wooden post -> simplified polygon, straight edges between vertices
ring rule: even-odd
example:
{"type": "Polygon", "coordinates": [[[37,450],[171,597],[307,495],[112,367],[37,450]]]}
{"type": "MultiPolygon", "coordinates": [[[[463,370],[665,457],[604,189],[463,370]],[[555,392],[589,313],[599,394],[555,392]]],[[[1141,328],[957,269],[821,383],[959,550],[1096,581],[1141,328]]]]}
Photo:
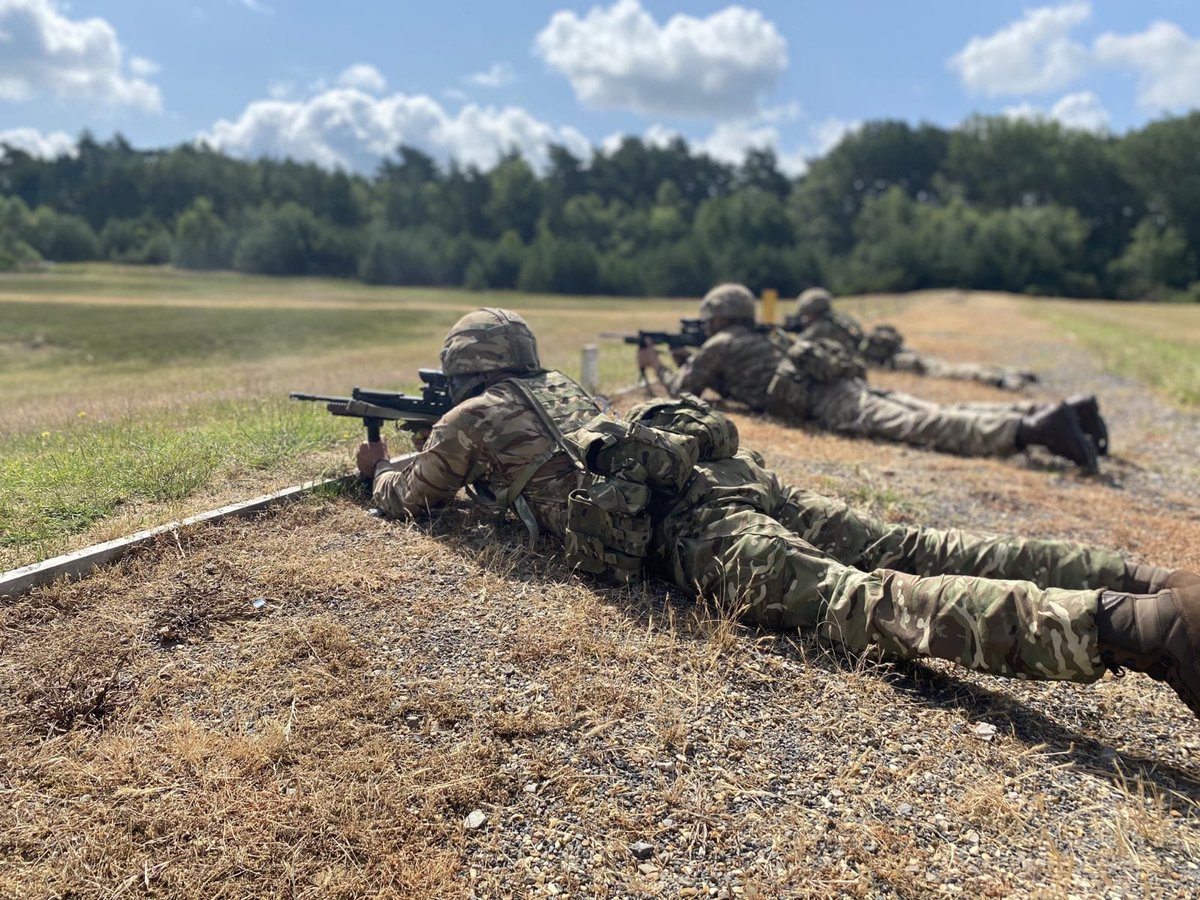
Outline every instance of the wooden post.
{"type": "Polygon", "coordinates": [[[762,324],[776,324],[776,320],[778,293],[776,289],[764,289],[762,293],[762,324]]]}
{"type": "Polygon", "coordinates": [[[598,346],[594,344],[589,344],[582,347],[581,370],[580,384],[590,393],[597,393],[600,387],[598,346]]]}

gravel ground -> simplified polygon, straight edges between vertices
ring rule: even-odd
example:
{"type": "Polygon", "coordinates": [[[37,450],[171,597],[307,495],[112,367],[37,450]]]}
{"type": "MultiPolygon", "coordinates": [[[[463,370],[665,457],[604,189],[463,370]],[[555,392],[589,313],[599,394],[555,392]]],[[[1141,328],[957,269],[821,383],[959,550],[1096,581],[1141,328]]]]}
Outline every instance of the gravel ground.
{"type": "MultiPolygon", "coordinates": [[[[53,586],[0,607],[0,673],[13,689],[0,695],[0,894],[5,896],[858,897],[1128,897],[1200,895],[1200,727],[1169,690],[1136,676],[1083,686],[1000,681],[939,664],[891,665],[847,658],[804,637],[761,634],[708,614],[656,583],[637,590],[604,589],[568,575],[547,545],[526,551],[521,529],[459,506],[422,526],[370,519],[355,498],[299,504],[262,519],[191,531],[78,584],[53,586]]],[[[914,345],[952,356],[1027,360],[1046,375],[1039,396],[1099,385],[1117,449],[1099,477],[1087,478],[1038,455],[975,461],[740,420],[745,444],[761,447],[788,479],[819,485],[890,517],[1100,541],[1161,564],[1200,567],[1200,519],[1195,502],[1197,418],[1168,410],[1135,386],[1103,375],[1010,300],[983,298],[996,340],[961,344],[963,305],[933,296],[909,307],[901,324],[914,345]]],[[[889,384],[948,399],[1003,398],[989,389],[889,376],[889,384]]]]}

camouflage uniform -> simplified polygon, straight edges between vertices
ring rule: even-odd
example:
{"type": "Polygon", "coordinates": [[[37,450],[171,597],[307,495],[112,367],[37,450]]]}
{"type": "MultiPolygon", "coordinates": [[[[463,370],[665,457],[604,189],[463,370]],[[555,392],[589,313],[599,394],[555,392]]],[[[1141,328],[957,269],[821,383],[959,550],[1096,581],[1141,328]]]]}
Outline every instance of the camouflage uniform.
{"type": "MultiPolygon", "coordinates": [[[[652,564],[684,590],[719,602],[751,622],[779,629],[812,628],[856,651],[875,643],[895,658],[941,657],[994,674],[1091,682],[1102,674],[1094,622],[1101,585],[1121,583],[1125,563],[1115,554],[1058,542],[1010,540],[967,533],[887,525],[856,513],[841,503],[783,485],[748,452],[732,458],[698,464],[682,493],[660,498],[655,507],[652,564]]],[[[507,379],[455,407],[435,426],[423,451],[406,468],[379,467],[374,484],[374,503],[390,515],[415,513],[443,503],[468,483],[481,482],[500,496],[543,454],[551,453],[522,491],[542,529],[561,539],[568,496],[582,478],[564,453],[554,453],[554,438],[522,393],[507,379]]],[[[540,391],[553,391],[560,400],[553,414],[560,427],[583,423],[595,414],[591,399],[569,379],[552,372],[522,376],[540,391]]]]}
{"type": "Polygon", "coordinates": [[[917,375],[947,379],[973,381],[1008,390],[1018,390],[1037,379],[1030,373],[1025,373],[1001,366],[962,362],[952,362],[919,353],[903,345],[902,340],[894,329],[888,328],[888,336],[900,342],[900,346],[896,347],[872,344],[870,335],[865,336],[860,323],[849,315],[829,309],[818,315],[816,319],[796,336],[800,339],[814,341],[824,339],[837,341],[848,352],[862,357],[869,367],[907,372],[917,375]]]}
{"type": "Polygon", "coordinates": [[[1017,451],[1017,435],[1026,405],[973,403],[940,406],[899,392],[871,388],[862,377],[838,377],[824,381],[790,367],[780,340],[743,325],[735,325],[713,335],[681,370],[665,382],[673,394],[684,391],[699,395],[707,389],[793,424],[811,420],[828,429],[973,456],[1005,456],[1017,451]],[[785,369],[794,382],[787,393],[771,391],[773,379],[785,369]]]}

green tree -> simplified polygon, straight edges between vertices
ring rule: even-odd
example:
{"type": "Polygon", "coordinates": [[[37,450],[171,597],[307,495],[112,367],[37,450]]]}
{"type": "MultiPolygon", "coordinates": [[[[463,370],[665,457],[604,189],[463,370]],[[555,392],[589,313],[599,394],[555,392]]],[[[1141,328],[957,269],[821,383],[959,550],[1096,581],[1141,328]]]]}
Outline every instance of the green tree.
{"type": "Polygon", "coordinates": [[[1128,299],[1160,299],[1187,286],[1195,270],[1195,261],[1183,232],[1179,229],[1168,225],[1161,219],[1146,217],[1134,229],[1132,239],[1120,257],[1109,265],[1119,296],[1128,299]]]}
{"type": "Polygon", "coordinates": [[[172,257],[173,263],[181,268],[196,269],[218,269],[228,267],[231,261],[229,233],[223,221],[214,211],[212,203],[206,196],[195,200],[190,208],[180,216],[176,225],[172,257]]]}

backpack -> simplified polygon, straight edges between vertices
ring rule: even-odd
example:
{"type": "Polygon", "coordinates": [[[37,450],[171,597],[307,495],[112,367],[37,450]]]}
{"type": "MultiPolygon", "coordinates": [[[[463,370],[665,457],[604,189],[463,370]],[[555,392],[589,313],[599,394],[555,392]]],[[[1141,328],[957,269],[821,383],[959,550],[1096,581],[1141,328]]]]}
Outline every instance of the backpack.
{"type": "Polygon", "coordinates": [[[710,404],[689,393],[684,393],[675,398],[651,400],[637,405],[628,412],[627,419],[662,431],[689,436],[697,442],[697,461],[702,462],[731,458],[738,451],[739,439],[736,423],[728,417],[712,408],[710,404]]]}
{"type": "Polygon", "coordinates": [[[860,345],[860,353],[870,364],[879,365],[885,365],[890,362],[903,345],[903,339],[894,326],[883,324],[875,327],[862,341],[860,345]]]}
{"type": "MultiPolygon", "coordinates": [[[[649,549],[653,526],[648,509],[653,491],[679,492],[690,477],[697,458],[697,442],[692,436],[663,431],[635,422],[624,422],[600,413],[578,427],[570,428],[568,422],[577,422],[550,386],[514,377],[510,382],[525,399],[555,440],[555,448],[531,460],[509,487],[496,497],[499,504],[514,507],[528,525],[533,516],[522,514],[520,493],[535,473],[557,452],[565,452],[579,472],[580,486],[569,493],[565,534],[565,557],[570,568],[625,584],[641,576],[649,549]]],[[[537,537],[535,522],[530,537],[537,537]]]]}

